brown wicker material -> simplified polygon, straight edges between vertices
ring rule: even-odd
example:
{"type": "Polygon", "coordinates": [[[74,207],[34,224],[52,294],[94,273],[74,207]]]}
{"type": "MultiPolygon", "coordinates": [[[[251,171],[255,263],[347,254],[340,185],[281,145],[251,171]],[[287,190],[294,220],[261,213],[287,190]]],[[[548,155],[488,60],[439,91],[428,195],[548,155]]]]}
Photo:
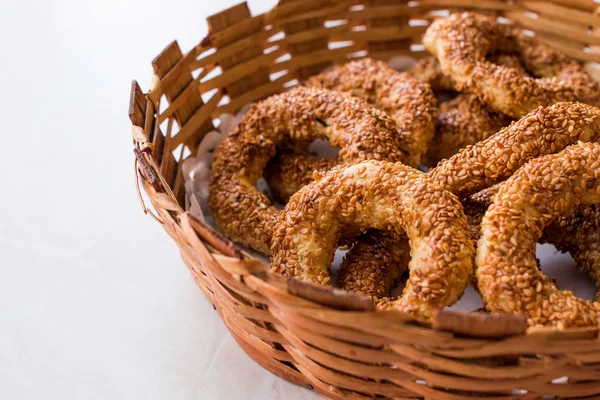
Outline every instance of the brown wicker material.
{"type": "Polygon", "coordinates": [[[366,397],[448,399],[567,398],[600,397],[600,341],[598,329],[528,329],[523,318],[474,312],[439,311],[430,322],[423,322],[396,311],[374,311],[369,300],[334,289],[319,287],[273,275],[263,263],[251,257],[183,210],[184,184],[180,167],[183,156],[194,153],[198,143],[222,113],[237,111],[242,105],[281,91],[330,65],[365,56],[386,60],[399,54],[419,58],[426,54],[419,44],[426,25],[441,10],[472,10],[491,15],[502,16],[535,32],[544,41],[579,60],[600,62],[599,10],[593,0],[510,1],[482,0],[425,0],[408,2],[388,0],[336,1],[330,0],[286,0],[264,15],[252,16],[245,2],[208,18],[209,35],[184,55],[175,41],[153,60],[154,80],[147,94],[133,82],[129,114],[132,120],[138,193],[140,182],[155,212],[145,207],[180,247],[181,255],[197,283],[215,307],[239,345],[262,366],[278,376],[331,398],[358,399],[366,397]]]}

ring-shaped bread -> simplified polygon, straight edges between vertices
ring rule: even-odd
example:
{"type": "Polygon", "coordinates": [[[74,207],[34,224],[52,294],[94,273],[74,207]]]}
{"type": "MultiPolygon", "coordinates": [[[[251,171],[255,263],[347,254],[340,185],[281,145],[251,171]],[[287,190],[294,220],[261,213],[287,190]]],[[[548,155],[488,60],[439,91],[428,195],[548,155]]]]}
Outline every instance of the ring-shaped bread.
{"type": "Polygon", "coordinates": [[[553,244],[559,251],[570,254],[575,262],[578,268],[589,275],[597,288],[596,300],[600,301],[600,207],[595,205],[586,207],[580,206],[570,215],[553,222],[551,226],[544,231],[541,242],[553,244]]]}
{"type": "MultiPolygon", "coordinates": [[[[569,215],[558,218],[545,228],[541,237],[538,242],[552,244],[561,252],[570,254],[578,268],[589,275],[598,290],[596,298],[600,300],[600,208],[595,205],[589,206],[579,206],[569,215]]],[[[471,237],[475,245],[481,236],[481,221],[494,200],[494,196],[498,193],[503,183],[500,183],[475,194],[463,200],[464,211],[470,224],[471,237]]]]}
{"type": "Polygon", "coordinates": [[[403,156],[402,162],[407,165],[417,167],[421,158],[427,150],[435,131],[437,115],[437,101],[429,85],[407,74],[393,70],[386,63],[367,58],[337,66],[334,70],[311,77],[303,84],[308,87],[315,87],[345,92],[365,100],[372,105],[388,114],[394,121],[398,128],[397,132],[400,137],[403,156]]]}
{"type": "Polygon", "coordinates": [[[431,180],[438,183],[461,199],[505,180],[528,161],[549,154],[553,154],[576,142],[600,142],[600,109],[583,103],[558,103],[545,108],[540,107],[519,120],[483,141],[465,148],[451,158],[441,161],[436,167],[427,173],[431,180]]]}
{"type": "MultiPolygon", "coordinates": [[[[437,115],[437,106],[436,99],[429,85],[408,74],[395,71],[382,62],[367,58],[336,67],[334,70],[317,75],[304,82],[304,86],[321,88],[344,92],[356,97],[361,98],[388,114],[396,123],[402,157],[399,161],[416,168],[427,150],[435,131],[437,115]]],[[[315,160],[308,152],[306,143],[294,143],[291,149],[283,149],[277,153],[268,165],[265,177],[274,195],[284,201],[312,180],[312,172],[316,169],[323,170],[328,160],[315,160]]]]}
{"type": "MultiPolygon", "coordinates": [[[[485,139],[510,123],[512,119],[492,109],[484,102],[475,95],[463,93],[456,94],[456,89],[449,76],[443,74],[438,60],[433,55],[422,59],[406,73],[423,82],[429,83],[436,96],[440,99],[438,119],[435,135],[423,159],[423,163],[428,166],[434,166],[441,160],[457,153],[460,149],[485,139]],[[455,97],[442,101],[449,94],[456,95],[455,97]]],[[[495,54],[490,57],[490,60],[500,65],[515,68],[523,74],[527,73],[516,56],[503,54],[495,54]]]]}
{"type": "Polygon", "coordinates": [[[394,232],[371,230],[361,234],[346,254],[337,272],[336,286],[354,293],[372,298],[377,303],[389,296],[396,283],[407,270],[410,259],[410,248],[406,235],[399,236],[394,232]]]}
{"type": "Polygon", "coordinates": [[[595,105],[600,102],[600,88],[598,84],[577,61],[549,47],[536,38],[527,36],[518,28],[512,25],[502,24],[491,18],[473,13],[466,12],[453,14],[446,18],[434,21],[427,30],[423,39],[424,46],[439,60],[443,74],[450,76],[455,87],[460,91],[477,95],[495,110],[515,118],[521,117],[537,107],[567,101],[579,101],[595,105]],[[508,54],[516,54],[523,65],[534,77],[528,76],[515,69],[491,62],[485,57],[496,52],[508,54]]]}
{"type": "Polygon", "coordinates": [[[551,325],[562,329],[567,327],[598,326],[598,308],[591,302],[580,299],[569,291],[560,291],[552,281],[539,270],[536,254],[536,243],[545,228],[558,218],[567,216],[576,208],[583,205],[594,205],[600,203],[600,143],[580,143],[569,147],[558,153],[541,157],[531,161],[521,168],[501,186],[481,223],[482,235],[478,243],[476,257],[476,274],[478,287],[487,310],[493,312],[514,313],[526,316],[530,325],[551,325]]]}
{"type": "Polygon", "coordinates": [[[257,190],[256,183],[262,176],[266,165],[276,152],[277,147],[288,141],[310,141],[317,138],[328,138],[333,145],[340,148],[339,156],[328,161],[327,169],[339,163],[351,163],[372,159],[401,160],[402,156],[399,150],[400,142],[396,125],[386,114],[360,99],[351,97],[342,93],[322,89],[298,87],[288,92],[270,97],[256,104],[244,117],[234,132],[220,143],[216,151],[211,173],[211,179],[208,203],[217,228],[224,235],[241,244],[246,245],[264,254],[269,254],[272,232],[279,212],[272,204],[268,197],[257,190]]]}
{"type": "MultiPolygon", "coordinates": [[[[559,103],[549,107],[538,109],[483,141],[468,147],[449,159],[442,161],[438,166],[427,173],[431,180],[440,184],[447,190],[458,196],[463,203],[469,223],[470,234],[475,242],[479,238],[480,230],[479,223],[490,203],[489,198],[498,189],[492,186],[506,179],[527,162],[542,155],[553,154],[578,141],[591,142],[600,141],[600,109],[580,103],[559,103]],[[480,206],[488,197],[484,207],[480,206]]],[[[581,224],[581,217],[572,216],[568,221],[561,219],[548,229],[541,242],[550,242],[563,251],[568,251],[576,260],[580,268],[589,273],[600,288],[600,273],[596,268],[600,263],[597,259],[600,244],[593,241],[600,235],[594,227],[600,224],[597,220],[591,219],[585,224],[581,224]],[[574,232],[560,241],[560,233],[567,231],[574,232]],[[564,229],[554,228],[559,223],[564,229]]],[[[378,280],[374,283],[367,279],[362,290],[356,280],[347,278],[340,283],[342,288],[360,291],[367,294],[380,293],[382,287],[387,287],[388,274],[395,275],[393,268],[402,270],[402,263],[395,263],[388,266],[371,259],[364,260],[371,253],[362,249],[366,256],[356,252],[347,255],[348,261],[343,264],[339,272],[343,277],[354,277],[361,276],[360,266],[367,264],[373,272],[368,275],[378,280]],[[353,259],[361,259],[359,264],[353,259]]],[[[399,253],[405,244],[386,238],[382,238],[380,259],[403,259],[399,253]]],[[[585,215],[594,216],[600,213],[593,210],[585,209],[585,215]]]]}
{"type": "Polygon", "coordinates": [[[442,160],[451,157],[465,147],[484,140],[504,127],[509,125],[512,119],[494,111],[474,96],[460,93],[454,98],[440,104],[439,109],[438,125],[434,139],[424,159],[424,163],[429,166],[434,166],[442,160]]]}
{"type": "Polygon", "coordinates": [[[386,305],[421,317],[429,317],[434,309],[450,305],[460,299],[471,275],[472,269],[473,246],[467,231],[467,222],[460,203],[456,197],[428,179],[425,174],[403,164],[380,161],[366,161],[351,166],[334,168],[292,196],[279,218],[273,235],[271,271],[322,285],[330,284],[330,266],[340,238],[347,228],[356,228],[362,231],[373,229],[388,231],[409,236],[412,258],[409,264],[410,275],[401,298],[386,305]]]}

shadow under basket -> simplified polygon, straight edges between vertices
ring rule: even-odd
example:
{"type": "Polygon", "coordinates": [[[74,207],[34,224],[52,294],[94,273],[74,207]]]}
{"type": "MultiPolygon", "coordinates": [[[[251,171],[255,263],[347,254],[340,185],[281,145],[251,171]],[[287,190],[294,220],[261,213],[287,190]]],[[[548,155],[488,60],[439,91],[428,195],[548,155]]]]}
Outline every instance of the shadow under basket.
{"type": "Polygon", "coordinates": [[[397,311],[374,311],[370,300],[331,288],[318,287],[271,274],[266,266],[184,211],[184,182],[180,163],[195,152],[199,142],[223,113],[233,113],[244,105],[282,91],[332,65],[367,56],[388,61],[396,55],[416,59],[427,55],[419,41],[432,18],[455,11],[470,10],[499,17],[535,33],[543,42],[589,64],[600,61],[597,4],[590,0],[514,1],[442,0],[405,2],[390,0],[341,1],[324,0],[283,1],[266,14],[252,16],[245,2],[207,18],[209,35],[184,55],[177,42],[170,43],[152,62],[154,72],[151,88],[146,94],[134,80],[128,112],[133,125],[136,181],[144,211],[155,218],[177,244],[185,264],[242,349],[264,368],[289,381],[334,399],[391,398],[464,399],[598,398],[600,394],[600,341],[597,328],[558,330],[548,328],[528,329],[524,317],[441,310],[429,321],[422,321],[397,311]],[[154,211],[145,206],[140,186],[144,189],[154,211]]]}

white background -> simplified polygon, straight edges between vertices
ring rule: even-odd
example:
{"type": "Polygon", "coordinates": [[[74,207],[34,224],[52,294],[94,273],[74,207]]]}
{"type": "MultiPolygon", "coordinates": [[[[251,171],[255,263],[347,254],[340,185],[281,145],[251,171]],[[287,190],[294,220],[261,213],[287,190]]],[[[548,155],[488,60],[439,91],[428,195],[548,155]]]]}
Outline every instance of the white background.
{"type": "MultiPolygon", "coordinates": [[[[179,258],[175,245],[156,222],[142,214],[134,189],[131,129],[127,114],[130,83],[134,77],[146,91],[149,87],[152,59],[175,37],[185,52],[206,35],[205,17],[234,4],[239,0],[39,1],[1,0],[0,5],[0,172],[2,179],[0,194],[0,399],[261,399],[272,398],[309,399],[317,396],[272,376],[247,357],[230,337],[213,308],[195,284],[179,258]]],[[[548,261],[549,251],[542,260],[549,275],[559,275],[569,257],[555,257],[548,261]]],[[[253,13],[265,12],[275,0],[250,0],[253,13]]],[[[572,269],[558,280],[562,288],[575,288],[572,269]]],[[[583,282],[589,299],[595,293],[588,280],[583,282]]]]}
{"type": "MultiPolygon", "coordinates": [[[[152,73],[151,60],[174,38],[185,52],[207,35],[205,17],[240,2],[236,0],[160,1],[156,0],[54,1],[0,0],[0,177],[0,399],[218,399],[315,398],[314,394],[280,380],[258,366],[238,348],[180,260],[176,247],[158,224],[142,213],[134,190],[131,127],[127,114],[130,83],[135,77],[147,91],[152,73]]],[[[265,12],[275,0],[249,1],[253,13],[265,12]]]]}

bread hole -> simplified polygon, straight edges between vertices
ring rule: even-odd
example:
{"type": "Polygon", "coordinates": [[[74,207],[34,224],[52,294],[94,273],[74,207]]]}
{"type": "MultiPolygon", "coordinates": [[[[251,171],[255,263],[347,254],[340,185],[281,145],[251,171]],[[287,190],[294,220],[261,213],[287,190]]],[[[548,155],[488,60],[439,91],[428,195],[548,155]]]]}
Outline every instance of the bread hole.
{"type": "MultiPolygon", "coordinates": [[[[336,158],[339,152],[339,148],[332,146],[328,140],[320,138],[316,139],[309,145],[308,150],[315,158],[320,159],[331,159],[336,158]]],[[[320,120],[319,123],[326,125],[325,121],[320,120]]]]}
{"type": "Polygon", "coordinates": [[[549,279],[554,280],[559,289],[572,291],[578,297],[585,300],[594,300],[596,296],[597,290],[594,284],[588,275],[579,269],[571,256],[567,253],[561,253],[557,251],[555,247],[549,244],[538,244],[536,255],[541,265],[541,270],[549,279]]]}

